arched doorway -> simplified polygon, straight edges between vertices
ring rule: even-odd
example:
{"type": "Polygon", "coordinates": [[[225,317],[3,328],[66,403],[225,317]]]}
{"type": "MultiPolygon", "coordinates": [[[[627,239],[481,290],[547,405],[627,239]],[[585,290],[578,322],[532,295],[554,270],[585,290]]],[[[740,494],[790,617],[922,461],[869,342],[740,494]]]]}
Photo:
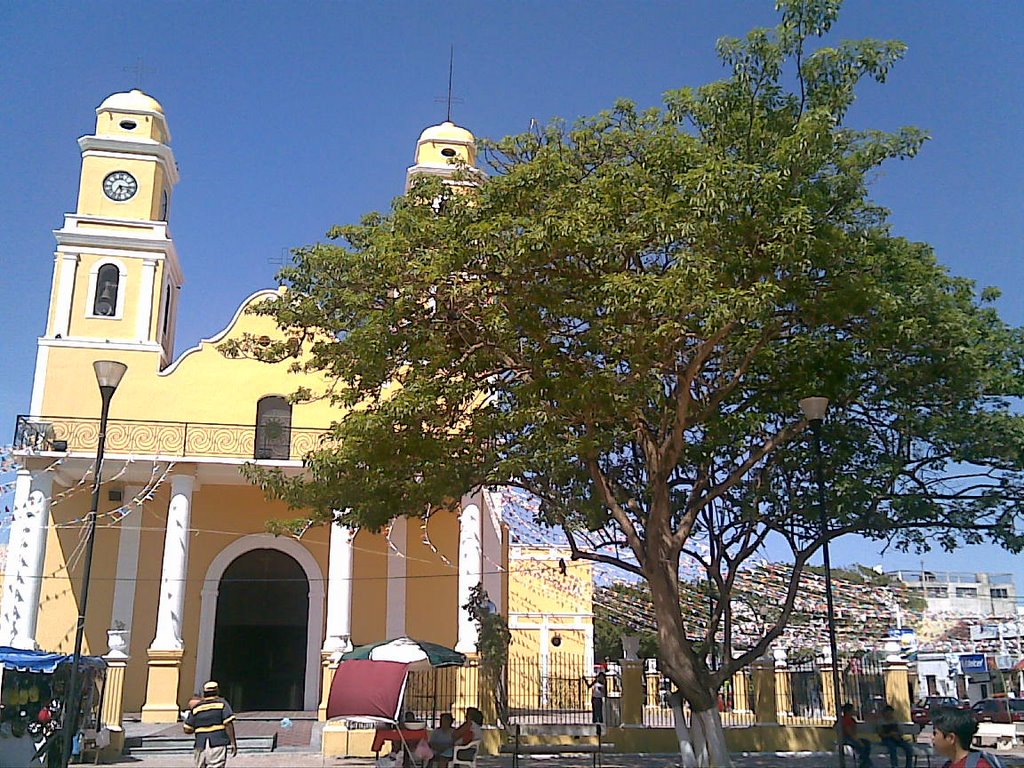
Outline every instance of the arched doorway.
{"type": "Polygon", "coordinates": [[[253,710],[303,710],[307,657],[307,634],[309,630],[309,582],[302,566],[292,557],[278,549],[256,548],[239,555],[224,570],[218,589],[210,677],[221,682],[222,690],[236,711],[253,710]]]}

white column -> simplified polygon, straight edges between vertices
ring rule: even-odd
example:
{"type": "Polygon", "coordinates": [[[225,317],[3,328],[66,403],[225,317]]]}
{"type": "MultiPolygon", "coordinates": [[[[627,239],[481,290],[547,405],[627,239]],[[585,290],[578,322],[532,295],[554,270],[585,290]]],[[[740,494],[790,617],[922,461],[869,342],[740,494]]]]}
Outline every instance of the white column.
{"type": "Polygon", "coordinates": [[[140,487],[127,486],[124,491],[123,503],[128,506],[128,514],[121,519],[118,526],[118,550],[110,629],[132,631],[132,626],[141,531],[142,505],[141,500],[135,504],[135,499],[144,490],[140,487]]]}
{"type": "Polygon", "coordinates": [[[0,642],[18,648],[35,650],[37,646],[35,638],[45,555],[52,481],[52,473],[22,469],[17,472],[13,516],[7,554],[7,560],[2,599],[0,599],[0,642]]]}
{"type": "Polygon", "coordinates": [[[464,607],[469,601],[471,589],[481,582],[482,563],[481,532],[481,509],[480,490],[473,494],[462,498],[462,511],[459,518],[460,526],[458,572],[458,639],[455,649],[463,653],[475,653],[477,649],[478,628],[464,607]]]}
{"type": "Polygon", "coordinates": [[[482,536],[483,570],[482,581],[489,598],[500,614],[504,609],[503,580],[504,568],[502,538],[503,540],[503,530],[499,507],[491,503],[490,495],[485,492],[480,494],[482,505],[482,536]]]}
{"type": "Polygon", "coordinates": [[[146,258],[143,262],[143,266],[140,281],[138,299],[138,312],[136,320],[136,335],[139,341],[148,341],[150,337],[150,331],[154,301],[156,264],[156,259],[146,258]]]}
{"type": "Polygon", "coordinates": [[[400,516],[393,521],[391,530],[390,539],[396,551],[389,548],[388,553],[387,582],[386,634],[388,639],[404,636],[406,632],[406,587],[407,565],[406,557],[407,551],[407,518],[400,516]]]}
{"type": "Polygon", "coordinates": [[[80,258],[77,253],[57,252],[55,268],[57,288],[56,295],[56,310],[54,316],[54,336],[68,337],[69,332],[74,288],[77,268],[80,258]]]}
{"type": "Polygon", "coordinates": [[[328,653],[338,652],[343,653],[352,649],[351,636],[351,624],[353,581],[353,544],[357,530],[335,523],[331,525],[328,571],[327,607],[325,638],[322,650],[328,653]]]}
{"type": "Polygon", "coordinates": [[[182,624],[188,560],[189,530],[192,494],[195,478],[189,475],[173,475],[171,485],[171,499],[169,504],[163,555],[156,635],[150,647],[151,650],[181,650],[184,646],[182,639],[182,624]]]}

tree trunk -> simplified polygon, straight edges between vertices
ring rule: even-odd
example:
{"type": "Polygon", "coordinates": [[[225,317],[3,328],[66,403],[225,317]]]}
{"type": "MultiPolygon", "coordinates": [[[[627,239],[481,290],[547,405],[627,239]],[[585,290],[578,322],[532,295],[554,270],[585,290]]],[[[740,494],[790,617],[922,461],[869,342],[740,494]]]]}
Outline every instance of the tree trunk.
{"type": "Polygon", "coordinates": [[[670,700],[673,712],[675,729],[679,745],[681,761],[681,768],[728,768],[732,766],[731,759],[726,745],[723,726],[717,707],[708,710],[698,711],[691,710],[691,719],[688,725],[682,708],[683,698],[676,693],[670,700]]]}
{"type": "Polygon", "coordinates": [[[731,765],[721,720],[717,707],[717,698],[712,690],[711,675],[703,658],[697,655],[685,634],[679,603],[677,562],[669,554],[659,552],[648,560],[653,565],[646,570],[657,625],[661,664],[664,672],[679,690],[672,700],[676,732],[679,739],[682,768],[724,768],[731,765]],[[682,707],[683,699],[690,705],[691,714],[690,724],[686,722],[682,707]]]}

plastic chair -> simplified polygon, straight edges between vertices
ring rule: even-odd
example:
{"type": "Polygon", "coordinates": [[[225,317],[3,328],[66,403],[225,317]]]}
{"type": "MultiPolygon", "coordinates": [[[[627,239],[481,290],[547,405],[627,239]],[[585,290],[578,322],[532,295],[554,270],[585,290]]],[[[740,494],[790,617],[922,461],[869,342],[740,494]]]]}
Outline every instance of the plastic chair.
{"type": "Polygon", "coordinates": [[[480,740],[474,740],[465,745],[459,746],[455,746],[453,752],[453,757],[449,762],[449,768],[476,768],[476,760],[479,753],[480,740]]]}

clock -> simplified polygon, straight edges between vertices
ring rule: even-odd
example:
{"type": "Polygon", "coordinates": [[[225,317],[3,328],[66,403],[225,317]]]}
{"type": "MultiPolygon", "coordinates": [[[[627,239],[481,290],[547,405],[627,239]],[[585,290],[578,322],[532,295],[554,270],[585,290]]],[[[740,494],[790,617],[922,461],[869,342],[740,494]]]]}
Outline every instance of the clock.
{"type": "Polygon", "coordinates": [[[138,183],[132,175],[124,171],[115,171],[106,176],[103,182],[103,190],[109,199],[119,202],[127,201],[135,195],[138,189],[138,183]]]}

